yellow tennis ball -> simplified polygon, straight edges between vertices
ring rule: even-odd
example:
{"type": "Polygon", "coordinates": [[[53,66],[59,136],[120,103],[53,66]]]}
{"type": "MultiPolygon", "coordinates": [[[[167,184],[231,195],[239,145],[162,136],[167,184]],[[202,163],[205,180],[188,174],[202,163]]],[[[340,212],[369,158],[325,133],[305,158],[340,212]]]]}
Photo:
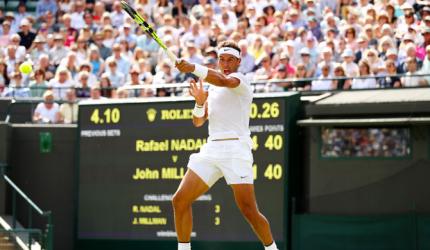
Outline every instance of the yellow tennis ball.
{"type": "Polygon", "coordinates": [[[32,65],[31,63],[27,61],[28,62],[23,62],[19,67],[19,71],[24,74],[29,74],[31,73],[33,69],[32,70],[32,65]]]}

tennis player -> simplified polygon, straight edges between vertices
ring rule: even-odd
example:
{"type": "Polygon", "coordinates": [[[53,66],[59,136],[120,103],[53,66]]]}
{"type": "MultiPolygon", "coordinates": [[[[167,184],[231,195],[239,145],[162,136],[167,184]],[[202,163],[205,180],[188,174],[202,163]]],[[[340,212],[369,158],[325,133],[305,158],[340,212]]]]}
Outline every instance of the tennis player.
{"type": "Polygon", "coordinates": [[[240,49],[235,42],[227,41],[220,44],[218,51],[220,72],[198,64],[192,64],[182,59],[176,65],[179,71],[186,73],[192,73],[212,85],[206,93],[201,84],[191,83],[190,93],[195,99],[195,106],[193,110],[193,126],[200,127],[209,119],[209,135],[207,143],[201,148],[200,152],[190,155],[187,171],[173,198],[174,217],[178,241],[178,250],[191,250],[190,240],[192,229],[192,203],[209,189],[219,178],[224,177],[226,181],[232,188],[236,203],[242,213],[256,234],[267,250],[278,250],[273,238],[268,220],[262,215],[258,209],[254,191],[252,166],[253,162],[252,149],[249,126],[251,102],[253,98],[251,86],[243,74],[237,72],[241,62],[240,49]]]}

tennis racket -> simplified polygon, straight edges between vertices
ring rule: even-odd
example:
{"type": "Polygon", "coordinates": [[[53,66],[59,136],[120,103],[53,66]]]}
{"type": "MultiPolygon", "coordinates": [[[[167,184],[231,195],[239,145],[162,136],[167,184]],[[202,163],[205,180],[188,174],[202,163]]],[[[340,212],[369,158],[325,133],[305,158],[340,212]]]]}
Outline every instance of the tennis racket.
{"type": "Polygon", "coordinates": [[[172,53],[158,36],[156,32],[136,10],[129,5],[126,1],[122,0],[121,3],[122,9],[128,13],[129,15],[142,29],[144,31],[152,38],[156,41],[158,45],[162,48],[172,62],[175,63],[179,60],[178,59],[175,54],[172,53]]]}

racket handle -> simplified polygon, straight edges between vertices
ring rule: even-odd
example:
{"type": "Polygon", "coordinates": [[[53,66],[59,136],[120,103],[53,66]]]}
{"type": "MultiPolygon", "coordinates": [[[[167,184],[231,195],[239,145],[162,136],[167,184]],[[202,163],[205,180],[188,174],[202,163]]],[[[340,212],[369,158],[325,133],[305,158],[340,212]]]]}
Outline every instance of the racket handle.
{"type": "Polygon", "coordinates": [[[168,49],[164,50],[171,61],[175,64],[177,64],[175,63],[179,60],[178,59],[175,54],[168,49]]]}

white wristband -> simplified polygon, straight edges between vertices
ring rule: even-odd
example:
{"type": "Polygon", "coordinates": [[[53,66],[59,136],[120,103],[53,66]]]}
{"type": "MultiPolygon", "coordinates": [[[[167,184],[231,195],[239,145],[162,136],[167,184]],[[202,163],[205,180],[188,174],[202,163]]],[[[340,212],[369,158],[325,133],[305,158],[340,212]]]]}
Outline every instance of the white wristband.
{"type": "Polygon", "coordinates": [[[197,76],[198,77],[203,80],[207,77],[208,73],[208,68],[199,64],[194,64],[195,68],[195,71],[194,69],[193,74],[197,76]]]}
{"type": "Polygon", "coordinates": [[[200,106],[196,103],[192,112],[193,115],[198,118],[201,118],[205,116],[205,110],[204,106],[200,106]]]}

